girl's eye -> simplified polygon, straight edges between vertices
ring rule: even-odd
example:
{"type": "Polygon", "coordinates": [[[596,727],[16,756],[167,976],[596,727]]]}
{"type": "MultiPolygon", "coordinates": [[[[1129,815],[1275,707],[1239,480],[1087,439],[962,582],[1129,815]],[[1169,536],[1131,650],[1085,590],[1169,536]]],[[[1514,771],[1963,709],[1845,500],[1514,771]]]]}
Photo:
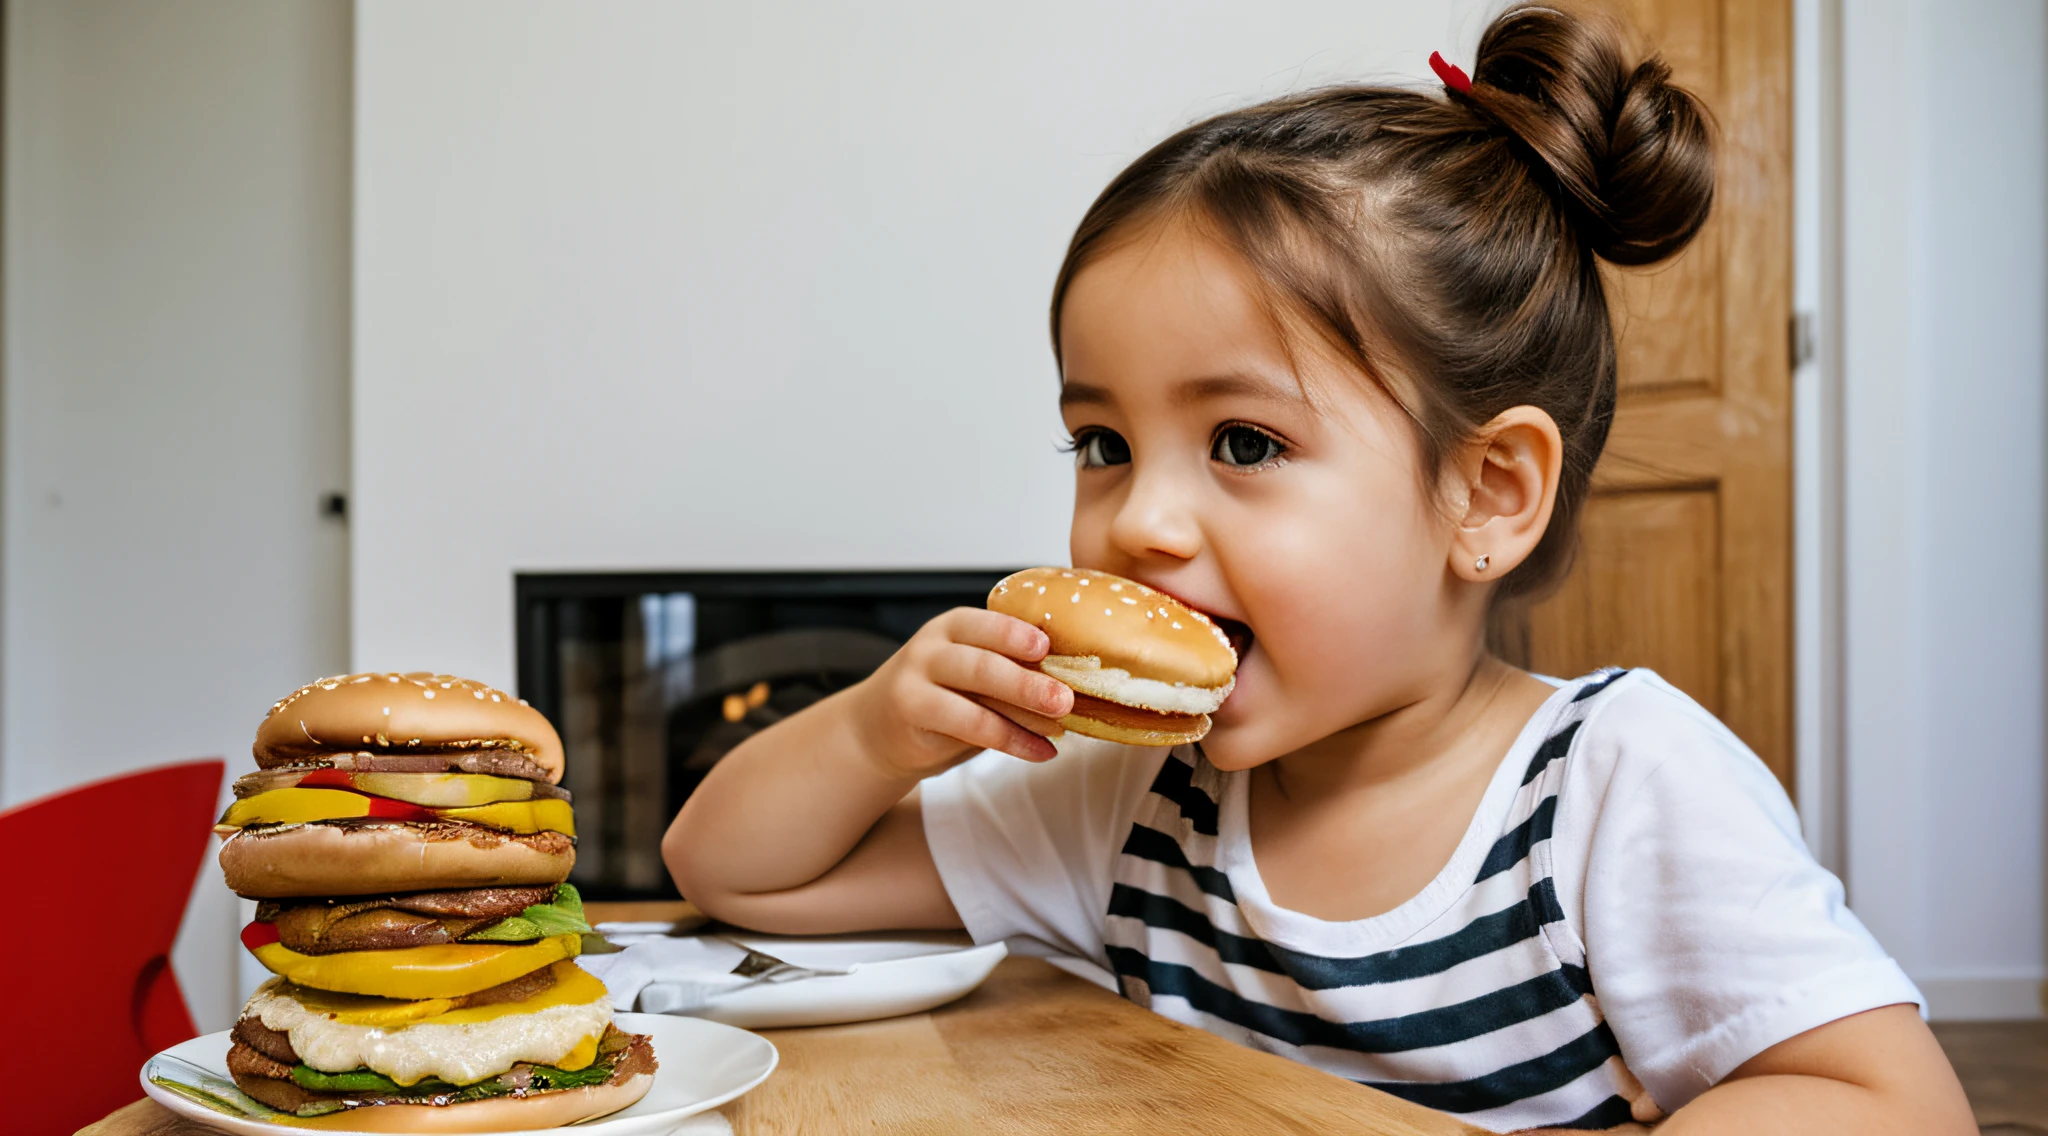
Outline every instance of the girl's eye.
{"type": "Polygon", "coordinates": [[[1098,427],[1077,432],[1072,445],[1078,466],[1082,468],[1096,468],[1130,463],[1131,457],[1130,448],[1127,441],[1114,431],[1098,427]]]}
{"type": "Polygon", "coordinates": [[[1230,466],[1247,467],[1260,465],[1275,460],[1285,452],[1285,447],[1270,434],[1246,424],[1229,424],[1218,432],[1212,445],[1211,459],[1230,466]]]}

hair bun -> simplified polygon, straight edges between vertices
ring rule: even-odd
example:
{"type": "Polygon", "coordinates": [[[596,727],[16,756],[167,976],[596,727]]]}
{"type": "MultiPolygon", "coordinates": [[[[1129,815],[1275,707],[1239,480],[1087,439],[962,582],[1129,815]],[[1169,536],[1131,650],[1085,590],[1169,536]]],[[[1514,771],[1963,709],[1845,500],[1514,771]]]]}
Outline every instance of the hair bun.
{"type": "Polygon", "coordinates": [[[1580,239],[1601,258],[1622,265],[1647,265],[1676,253],[1695,235],[1709,214],[1714,188],[1714,158],[1707,113],[1696,97],[1670,81],[1670,68],[1656,56],[1631,64],[1623,28],[1608,19],[1573,15],[1548,7],[1522,6],[1503,13],[1487,28],[1478,49],[1469,101],[1531,150],[1559,188],[1580,239]]]}

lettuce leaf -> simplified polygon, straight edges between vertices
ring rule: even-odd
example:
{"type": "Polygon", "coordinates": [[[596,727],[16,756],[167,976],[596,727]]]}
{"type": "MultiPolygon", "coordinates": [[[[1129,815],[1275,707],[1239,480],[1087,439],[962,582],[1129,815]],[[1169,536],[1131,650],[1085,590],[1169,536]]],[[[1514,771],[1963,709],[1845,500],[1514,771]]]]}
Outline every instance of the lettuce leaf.
{"type": "Polygon", "coordinates": [[[291,1079],[303,1088],[318,1092],[390,1095],[432,1095],[454,1091],[458,1086],[430,1077],[410,1086],[401,1086],[387,1077],[367,1068],[335,1073],[324,1072],[301,1063],[293,1067],[291,1079]]]}
{"type": "MultiPolygon", "coordinates": [[[[401,1086],[385,1076],[364,1067],[340,1073],[321,1072],[302,1063],[292,1068],[292,1080],[307,1090],[339,1094],[420,1097],[446,1097],[450,1104],[512,1093],[516,1088],[503,1077],[494,1077],[464,1087],[430,1077],[410,1086],[401,1086]]],[[[605,1083],[612,1076],[612,1064],[595,1064],[575,1071],[543,1065],[532,1065],[528,1091],[560,1089],[605,1083]]],[[[320,1101],[324,1112],[332,1108],[320,1101]]]]}
{"type": "Polygon", "coordinates": [[[579,892],[571,884],[559,884],[550,904],[528,906],[520,915],[508,917],[465,936],[463,941],[502,942],[528,941],[565,933],[589,934],[594,932],[585,918],[579,892]]]}

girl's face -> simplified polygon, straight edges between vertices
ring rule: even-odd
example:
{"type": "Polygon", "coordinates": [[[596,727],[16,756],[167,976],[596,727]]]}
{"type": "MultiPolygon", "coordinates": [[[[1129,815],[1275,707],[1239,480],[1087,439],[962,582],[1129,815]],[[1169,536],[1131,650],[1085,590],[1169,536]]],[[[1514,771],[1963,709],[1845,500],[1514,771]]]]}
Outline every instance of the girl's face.
{"type": "Polygon", "coordinates": [[[1448,569],[1455,526],[1418,477],[1418,452],[1409,419],[1372,381],[1310,334],[1285,335],[1259,299],[1248,265],[1183,222],[1155,225],[1099,255],[1072,280],[1062,311],[1063,417],[1076,445],[1077,487],[1070,541],[1073,563],[1138,579],[1218,618],[1241,651],[1236,689],[1215,716],[1204,753],[1218,769],[1244,769],[1275,758],[1417,700],[1429,679],[1470,663],[1476,631],[1469,596],[1448,569]]]}

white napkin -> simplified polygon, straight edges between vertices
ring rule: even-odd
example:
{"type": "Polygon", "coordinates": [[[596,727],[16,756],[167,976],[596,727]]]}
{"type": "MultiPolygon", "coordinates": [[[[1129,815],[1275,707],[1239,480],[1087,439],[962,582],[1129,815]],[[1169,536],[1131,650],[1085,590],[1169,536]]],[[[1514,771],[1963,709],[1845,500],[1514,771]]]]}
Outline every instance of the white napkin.
{"type": "Polygon", "coordinates": [[[654,1013],[684,1013],[703,1007],[716,997],[759,981],[730,973],[747,955],[747,949],[723,940],[695,936],[671,937],[661,932],[637,934],[606,924],[603,934],[623,950],[616,953],[578,956],[577,964],[605,983],[615,1010],[654,1013]]]}
{"type": "Polygon", "coordinates": [[[605,983],[615,1010],[634,1010],[647,1013],[690,1014],[729,992],[753,985],[849,974],[858,968],[807,967],[785,964],[748,977],[731,972],[754,951],[741,944],[715,936],[671,936],[669,923],[604,923],[597,928],[621,952],[579,956],[577,963],[605,983]]]}

